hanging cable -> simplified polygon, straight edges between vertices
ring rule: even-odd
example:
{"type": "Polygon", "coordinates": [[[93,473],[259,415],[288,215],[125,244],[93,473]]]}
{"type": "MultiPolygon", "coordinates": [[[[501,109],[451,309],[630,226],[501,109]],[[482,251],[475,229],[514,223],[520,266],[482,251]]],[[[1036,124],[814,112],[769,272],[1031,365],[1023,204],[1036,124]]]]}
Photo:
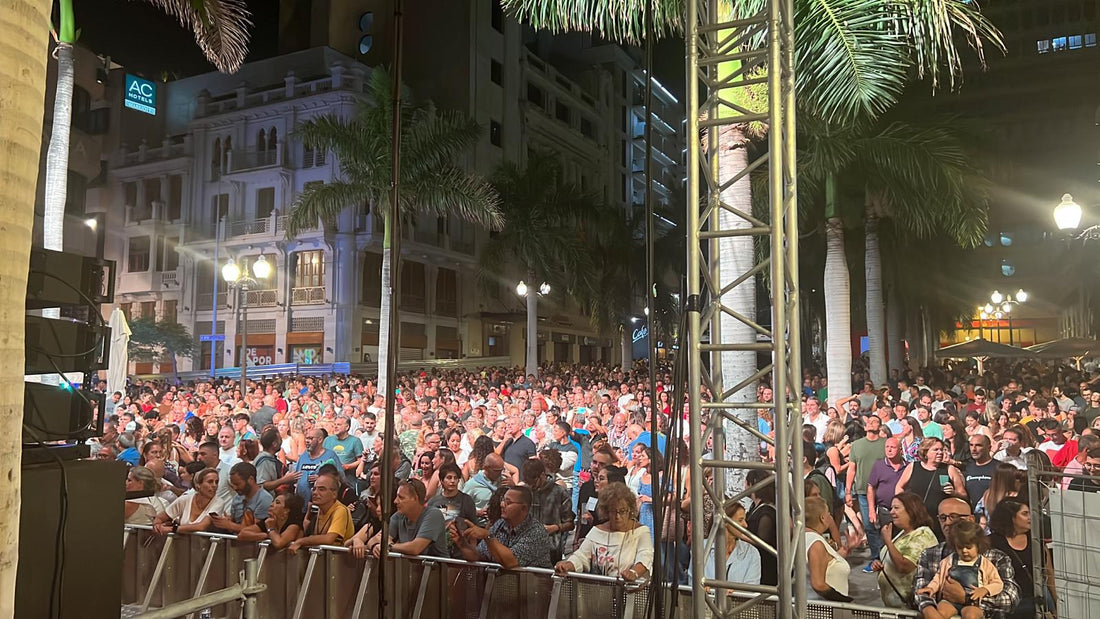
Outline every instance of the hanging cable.
{"type": "MultiPolygon", "coordinates": [[[[645,122],[644,127],[645,156],[644,165],[645,195],[646,285],[645,304],[648,335],[648,371],[650,402],[650,453],[659,453],[660,413],[656,388],[658,335],[656,313],[655,231],[652,189],[653,185],[652,152],[653,99],[652,82],[654,31],[654,0],[646,0],[645,7],[644,74],[645,80],[644,103],[645,122]]],[[[663,617],[663,600],[664,585],[663,552],[664,497],[669,490],[666,486],[669,478],[663,471],[652,471],[651,476],[652,509],[654,516],[654,553],[650,602],[657,610],[655,617],[663,617]]],[[[665,451],[672,460],[672,449],[665,451]]]]}

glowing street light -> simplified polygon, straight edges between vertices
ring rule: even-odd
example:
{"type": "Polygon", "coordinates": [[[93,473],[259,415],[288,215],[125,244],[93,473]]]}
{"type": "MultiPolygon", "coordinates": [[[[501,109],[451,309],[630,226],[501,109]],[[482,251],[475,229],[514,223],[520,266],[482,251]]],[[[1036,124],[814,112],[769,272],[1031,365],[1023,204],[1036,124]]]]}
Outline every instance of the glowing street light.
{"type": "Polygon", "coordinates": [[[1081,206],[1075,202],[1070,194],[1067,193],[1062,196],[1061,202],[1055,208],[1053,212],[1053,217],[1059,230],[1068,231],[1074,231],[1079,227],[1083,210],[1081,206]]]}

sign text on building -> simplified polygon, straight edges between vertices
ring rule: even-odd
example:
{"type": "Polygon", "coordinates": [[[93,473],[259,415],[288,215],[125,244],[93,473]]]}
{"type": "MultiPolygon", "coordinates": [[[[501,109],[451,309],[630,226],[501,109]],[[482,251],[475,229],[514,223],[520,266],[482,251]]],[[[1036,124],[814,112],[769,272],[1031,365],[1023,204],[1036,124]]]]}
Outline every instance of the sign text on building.
{"type": "Polygon", "coordinates": [[[153,82],[130,74],[125,74],[125,85],[124,106],[151,115],[156,115],[156,86],[153,82]]]}

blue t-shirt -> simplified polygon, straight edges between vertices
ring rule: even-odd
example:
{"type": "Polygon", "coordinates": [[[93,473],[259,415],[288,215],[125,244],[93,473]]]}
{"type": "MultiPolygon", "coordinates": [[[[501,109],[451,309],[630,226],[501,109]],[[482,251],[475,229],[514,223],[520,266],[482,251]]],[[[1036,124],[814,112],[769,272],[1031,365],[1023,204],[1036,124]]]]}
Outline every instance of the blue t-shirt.
{"type": "Polygon", "coordinates": [[[333,452],[340,459],[343,464],[352,464],[363,453],[364,449],[362,442],[358,437],[349,434],[345,439],[339,440],[336,435],[329,435],[324,442],[324,448],[333,452]]]}
{"type": "Polygon", "coordinates": [[[135,447],[131,447],[124,450],[117,456],[116,460],[126,462],[132,466],[138,466],[140,456],[140,452],[135,447]]]}
{"type": "Polygon", "coordinates": [[[325,449],[317,458],[313,458],[308,451],[304,451],[299,457],[294,470],[302,472],[302,476],[297,481],[295,492],[302,497],[307,502],[311,501],[312,487],[309,478],[310,475],[316,474],[320,467],[326,463],[330,462],[335,465],[342,471],[338,457],[330,449],[325,449]]]}
{"type": "Polygon", "coordinates": [[[272,495],[261,488],[250,500],[243,495],[239,494],[235,494],[231,508],[231,516],[234,522],[240,524],[246,510],[251,511],[257,521],[263,520],[267,518],[269,514],[269,509],[273,501],[272,495]]]}
{"type": "MultiPolygon", "coordinates": [[[[633,454],[633,450],[636,445],[641,444],[647,448],[651,446],[651,433],[647,431],[641,433],[627,448],[628,457],[632,462],[633,454]]],[[[658,450],[662,456],[665,454],[667,445],[667,437],[663,434],[658,434],[657,439],[658,450]]]]}

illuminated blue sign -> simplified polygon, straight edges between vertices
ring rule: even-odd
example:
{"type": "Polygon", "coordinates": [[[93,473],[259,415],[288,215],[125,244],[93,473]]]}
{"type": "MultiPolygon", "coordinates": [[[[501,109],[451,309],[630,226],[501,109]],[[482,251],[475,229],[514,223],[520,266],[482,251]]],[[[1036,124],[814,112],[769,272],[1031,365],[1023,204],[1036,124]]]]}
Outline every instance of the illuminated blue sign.
{"type": "Polygon", "coordinates": [[[156,115],[156,86],[153,82],[130,74],[126,74],[124,104],[128,108],[152,115],[156,115]]]}

